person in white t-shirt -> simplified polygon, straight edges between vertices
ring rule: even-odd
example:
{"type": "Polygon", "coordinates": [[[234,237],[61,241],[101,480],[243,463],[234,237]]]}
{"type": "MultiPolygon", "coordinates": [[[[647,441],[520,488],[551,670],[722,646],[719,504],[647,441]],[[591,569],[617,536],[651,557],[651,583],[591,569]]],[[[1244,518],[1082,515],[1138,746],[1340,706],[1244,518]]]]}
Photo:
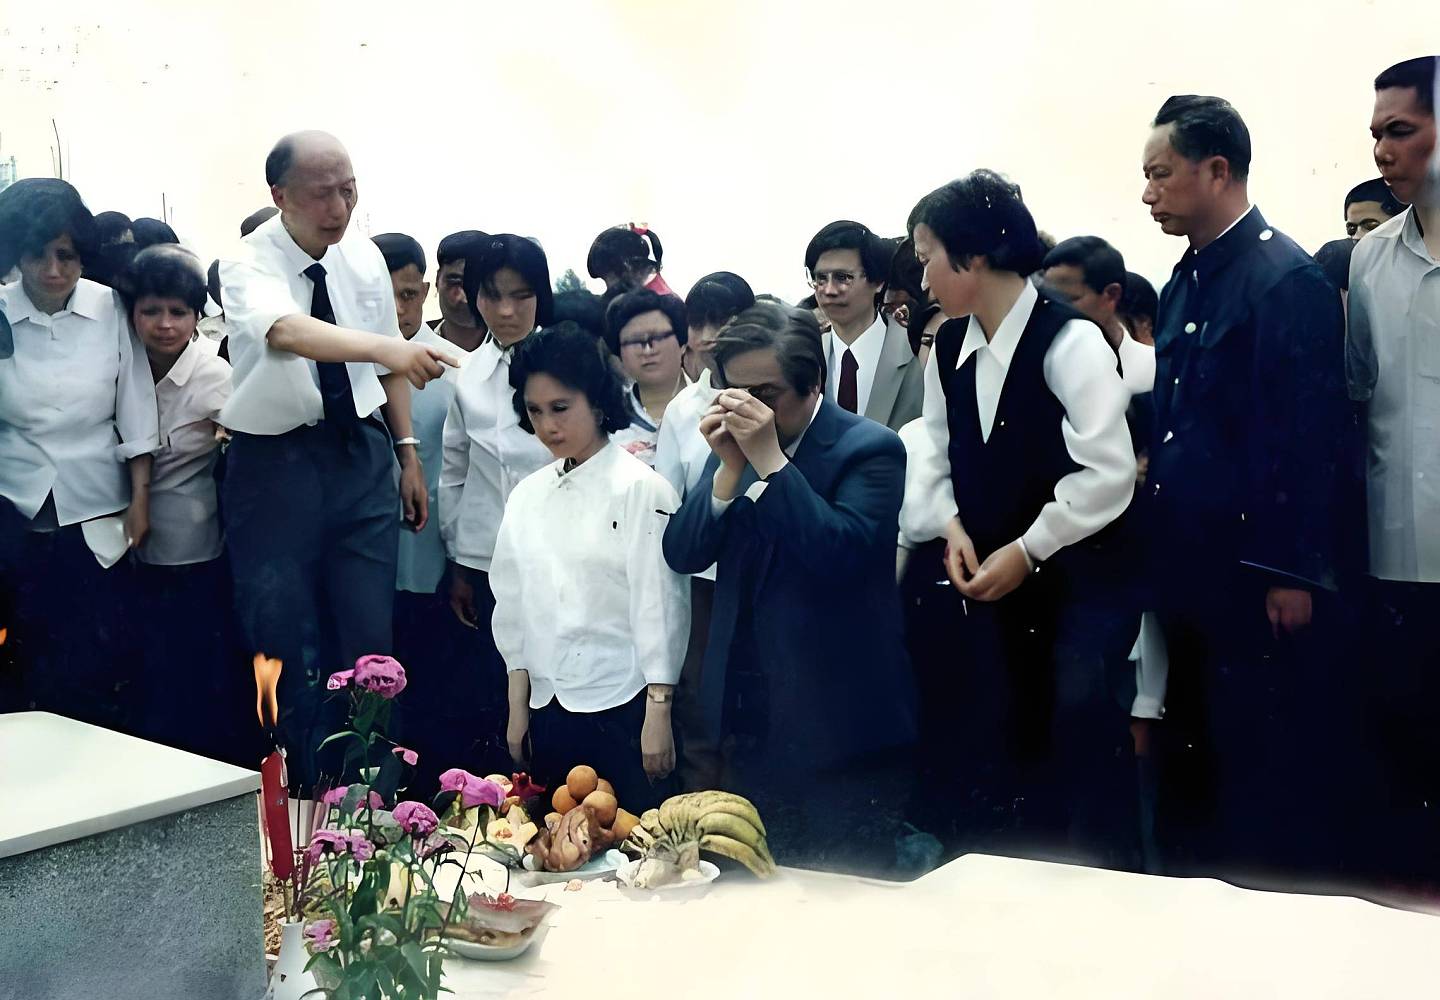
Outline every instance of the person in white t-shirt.
{"type": "Polygon", "coordinates": [[[121,729],[130,727],[124,670],[114,638],[121,633],[127,568],[116,563],[148,535],[152,454],[158,446],[155,389],[115,292],[81,276],[97,255],[93,217],[74,188],[61,179],[20,180],[0,193],[0,276],[19,266],[20,279],[0,288],[0,438],[0,627],[8,630],[24,674],[8,708],[38,708],[121,729]]]}
{"type": "MultiPolygon", "coordinates": [[[[654,466],[683,499],[699,482],[713,451],[698,426],[720,391],[713,383],[713,346],[723,326],[756,303],[750,285],[737,274],[721,270],[700,278],[684,299],[688,332],[686,348],[687,370],[694,380],[678,391],[666,409],[666,418],[659,430],[654,466]]],[[[679,767],[681,783],[688,791],[717,787],[723,774],[718,735],[709,732],[697,697],[708,638],[715,586],[714,565],[691,577],[691,629],[682,677],[676,693],[676,726],[681,735],[679,767]]]]}
{"type": "Polygon", "coordinates": [[[672,486],[609,437],[629,420],[621,386],[593,338],[573,323],[563,323],[525,339],[509,373],[523,427],[545,445],[555,459],[517,484],[506,505],[489,574],[496,598],[492,630],[509,675],[508,747],[517,766],[529,766],[531,756],[542,783],[560,782],[573,764],[586,762],[613,783],[620,801],[633,812],[657,804],[674,785],[675,749],[671,712],[689,633],[688,582],[666,565],[662,545],[665,528],[680,502],[672,486]]]}

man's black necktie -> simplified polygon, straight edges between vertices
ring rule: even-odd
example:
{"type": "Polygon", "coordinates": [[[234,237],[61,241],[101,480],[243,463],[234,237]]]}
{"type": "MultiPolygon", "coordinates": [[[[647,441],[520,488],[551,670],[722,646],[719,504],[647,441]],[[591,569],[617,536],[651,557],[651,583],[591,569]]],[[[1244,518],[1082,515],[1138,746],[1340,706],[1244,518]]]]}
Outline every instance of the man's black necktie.
{"type": "MultiPolygon", "coordinates": [[[[338,362],[316,362],[319,384],[322,397],[325,423],[337,428],[351,428],[358,420],[351,385],[345,364],[338,362]]],[[[332,324],[336,322],[326,283],[326,271],[320,263],[316,262],[305,269],[304,273],[314,284],[310,317],[332,324]]]]}

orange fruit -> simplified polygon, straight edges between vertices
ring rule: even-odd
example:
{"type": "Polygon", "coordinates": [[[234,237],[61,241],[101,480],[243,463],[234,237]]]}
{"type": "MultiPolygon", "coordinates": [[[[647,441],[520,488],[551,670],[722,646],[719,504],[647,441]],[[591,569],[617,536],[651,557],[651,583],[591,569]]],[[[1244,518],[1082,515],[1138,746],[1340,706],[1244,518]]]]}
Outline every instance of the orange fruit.
{"type": "Polygon", "coordinates": [[[576,803],[583,801],[586,796],[597,789],[599,779],[595,769],[587,765],[577,765],[568,774],[566,784],[570,795],[576,803]]]}
{"type": "Polygon", "coordinates": [[[616,819],[618,807],[618,802],[613,794],[598,789],[583,799],[582,805],[591,809],[597,821],[601,827],[610,828],[616,819]]]}
{"type": "Polygon", "coordinates": [[[560,785],[552,795],[552,806],[557,813],[566,814],[576,807],[577,801],[571,794],[566,785],[560,785]]]}
{"type": "Polygon", "coordinates": [[[611,830],[617,841],[622,841],[628,837],[635,827],[639,825],[639,817],[622,808],[618,808],[611,830]]]}

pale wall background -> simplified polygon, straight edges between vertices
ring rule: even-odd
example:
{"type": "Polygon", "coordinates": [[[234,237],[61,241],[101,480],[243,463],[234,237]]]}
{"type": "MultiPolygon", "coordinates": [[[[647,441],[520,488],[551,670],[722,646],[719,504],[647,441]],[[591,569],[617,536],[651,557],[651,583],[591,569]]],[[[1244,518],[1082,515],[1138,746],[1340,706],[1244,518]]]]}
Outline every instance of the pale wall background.
{"type": "Polygon", "coordinates": [[[1374,74],[1398,59],[1440,49],[1440,7],[1431,0],[1233,0],[1092,4],[1015,0],[983,4],[937,0],[789,2],[750,0],[625,0],[458,3],[150,0],[146,3],[0,1],[0,159],[15,155],[22,175],[52,175],[52,116],[59,126],[66,173],[93,209],[159,216],[163,192],[176,231],[207,260],[221,252],[246,214],[268,202],[262,158],[280,133],[306,127],[328,128],[348,143],[361,180],[356,225],[368,232],[408,231],[432,252],[440,235],[466,227],[539,236],[557,276],[569,265],[584,275],[584,251],[601,227],[648,220],[666,243],[666,276],[682,295],[697,276],[724,267],[791,301],[803,295],[803,245],[832,218],[857,218],[883,234],[901,234],[909,208],[928,190],[979,165],[1000,169],[1021,184],[1041,226],[1059,237],[1096,232],[1120,246],[1132,268],[1163,281],[1184,246],[1158,232],[1141,203],[1140,154],[1150,118],[1171,92],[1214,93],[1231,99],[1246,118],[1256,142],[1251,194],[1272,222],[1311,250],[1342,234],[1341,202],[1350,185],[1375,175],[1368,134],[1374,74]]]}

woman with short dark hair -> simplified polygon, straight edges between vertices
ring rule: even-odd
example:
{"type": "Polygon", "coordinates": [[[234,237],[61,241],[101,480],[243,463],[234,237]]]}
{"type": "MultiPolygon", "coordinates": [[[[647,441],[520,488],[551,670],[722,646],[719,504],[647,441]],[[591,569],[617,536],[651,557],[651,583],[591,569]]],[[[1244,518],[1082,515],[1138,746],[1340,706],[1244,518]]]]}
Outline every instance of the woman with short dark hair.
{"type": "Polygon", "coordinates": [[[513,404],[510,373],[518,348],[537,327],[550,323],[553,306],[546,254],[535,241],[511,233],[474,237],[467,242],[462,281],[469,308],[486,336],[454,378],[455,390],[444,424],[442,468],[438,488],[440,531],[448,562],[450,607],[461,624],[474,631],[474,662],[448,679],[457,703],[469,706],[481,749],[478,757],[453,763],[484,774],[504,766],[503,735],[506,681],[489,629],[493,601],[489,576],[497,536],[509,494],[521,480],[550,461],[548,449],[523,430],[513,404]]]}
{"type": "Polygon", "coordinates": [[[1134,567],[1124,552],[1123,516],[1133,495],[1136,467],[1125,418],[1129,397],[1102,331],[1067,304],[1049,299],[1027,279],[1042,263],[1045,250],[1017,186],[992,172],[980,169],[921,198],[909,217],[909,230],[929,288],[947,315],[961,317],[942,326],[927,369],[923,417],[931,445],[910,457],[919,467],[908,477],[901,529],[911,540],[946,539],[945,568],[970,613],[954,620],[973,656],[967,664],[974,714],[955,728],[974,738],[965,774],[1007,765],[1013,769],[988,790],[1004,802],[1027,801],[1021,824],[1040,836],[1052,835],[1090,861],[1124,868],[1136,863],[1137,831],[1128,713],[1135,687],[1127,656],[1140,622],[1138,608],[1126,588],[1134,567]],[[1012,761],[994,760],[995,746],[1020,747],[1012,761]]]}
{"type": "Polygon", "coordinates": [[[609,439],[630,422],[622,386],[592,336],[568,322],[526,338],[509,371],[519,423],[548,449],[555,460],[518,483],[507,502],[489,573],[496,601],[491,629],[509,674],[508,748],[517,765],[532,757],[543,782],[562,781],[571,766],[586,762],[613,783],[621,803],[635,813],[658,802],[676,763],[671,711],[689,632],[688,582],[666,566],[661,545],[668,518],[679,506],[679,497],[663,478],[609,439]]]}
{"type": "Polygon", "coordinates": [[[0,275],[19,265],[20,280],[0,288],[0,309],[8,319],[14,352],[0,352],[0,581],[25,595],[25,605],[14,610],[17,639],[26,639],[34,668],[23,701],[77,717],[123,727],[126,723],[117,698],[117,658],[93,647],[113,632],[106,617],[120,602],[118,570],[108,571],[129,549],[142,545],[149,530],[148,501],[153,451],[159,446],[154,388],[115,293],[81,276],[97,251],[93,219],[77,191],[61,179],[24,179],[0,193],[0,275]]]}
{"type": "Polygon", "coordinates": [[[606,343],[618,359],[629,384],[625,394],[631,425],[615,438],[615,442],[653,467],[659,429],[669,404],[683,383],[682,361],[688,330],[685,303],[672,294],[661,295],[646,289],[622,293],[612,301],[606,311],[606,343]]]}
{"type": "Polygon", "coordinates": [[[200,335],[197,328],[207,297],[206,276],[197,257],[176,244],[161,244],[139,251],[118,283],[133,328],[145,351],[158,403],[160,450],[155,454],[150,496],[151,531],[137,551],[136,582],[142,620],[151,624],[142,647],[143,736],[157,742],[224,759],[242,759],[236,744],[236,714],[227,710],[242,699],[244,687],[228,681],[245,676],[238,671],[227,628],[231,607],[229,573],[225,562],[214,471],[219,454],[218,415],[231,393],[231,367],[218,356],[218,344],[200,335]]]}

